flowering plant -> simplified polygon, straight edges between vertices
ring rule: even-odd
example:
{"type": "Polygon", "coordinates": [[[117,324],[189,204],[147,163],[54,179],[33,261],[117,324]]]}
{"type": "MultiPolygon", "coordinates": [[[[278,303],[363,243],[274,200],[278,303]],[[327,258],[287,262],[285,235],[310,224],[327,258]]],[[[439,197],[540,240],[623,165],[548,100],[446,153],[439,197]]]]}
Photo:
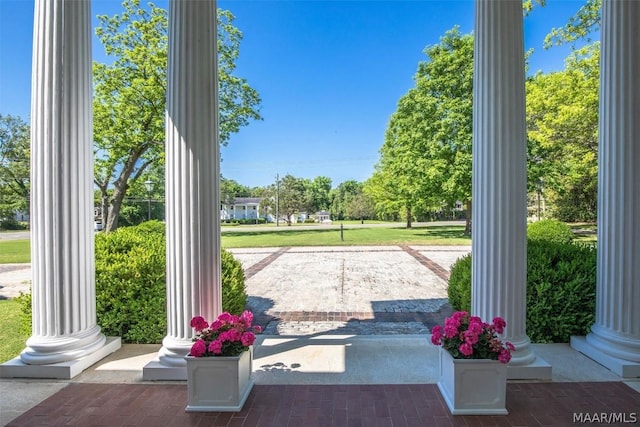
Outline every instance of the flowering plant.
{"type": "Polygon", "coordinates": [[[253,318],[253,314],[249,311],[245,311],[239,316],[233,315],[226,312],[220,314],[216,320],[210,324],[201,316],[196,316],[191,319],[190,326],[194,328],[196,332],[190,352],[191,356],[198,357],[221,356],[238,356],[243,352],[248,350],[255,340],[255,333],[259,333],[262,331],[260,326],[252,326],[253,318]]]}
{"type": "Polygon", "coordinates": [[[496,334],[502,334],[506,325],[505,320],[499,317],[494,318],[492,324],[485,323],[478,316],[470,316],[468,312],[458,311],[450,317],[446,318],[444,328],[438,325],[433,328],[431,340],[434,345],[441,345],[450,353],[454,359],[485,359],[498,360],[502,363],[508,363],[511,358],[511,353],[516,348],[509,342],[502,343],[496,334]]]}

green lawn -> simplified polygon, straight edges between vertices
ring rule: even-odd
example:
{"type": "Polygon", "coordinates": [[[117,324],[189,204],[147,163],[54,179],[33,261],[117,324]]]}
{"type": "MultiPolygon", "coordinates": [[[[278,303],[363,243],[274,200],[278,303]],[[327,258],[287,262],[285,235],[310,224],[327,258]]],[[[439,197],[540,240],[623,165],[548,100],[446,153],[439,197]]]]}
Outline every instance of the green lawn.
{"type": "Polygon", "coordinates": [[[30,263],[30,242],[29,238],[24,240],[0,240],[0,264],[21,263],[30,263]]]}
{"type": "MultiPolygon", "coordinates": [[[[370,228],[344,229],[342,242],[339,229],[298,230],[294,227],[283,226],[276,229],[265,231],[234,231],[227,229],[222,235],[222,247],[227,248],[303,246],[395,245],[402,244],[435,245],[467,245],[471,243],[470,237],[463,234],[464,226],[438,226],[420,227],[411,229],[401,228],[370,228]]],[[[30,263],[30,249],[29,240],[1,240],[0,245],[0,264],[15,263],[30,263]]]]}
{"type": "Polygon", "coordinates": [[[25,342],[29,336],[21,332],[20,306],[18,302],[14,300],[0,300],[0,363],[5,362],[17,356],[25,347],[25,342]]]}
{"type": "Polygon", "coordinates": [[[403,228],[370,228],[344,229],[342,235],[342,241],[340,229],[300,230],[291,229],[285,226],[278,230],[271,231],[239,232],[227,231],[222,234],[222,247],[227,248],[261,247],[304,246],[394,245],[403,244],[436,245],[467,245],[471,243],[470,237],[463,234],[464,226],[436,226],[407,229],[403,228]]]}
{"type": "MultiPolygon", "coordinates": [[[[395,245],[403,244],[426,245],[471,245],[471,238],[463,234],[464,226],[439,226],[416,227],[409,229],[402,227],[388,228],[382,227],[343,229],[343,241],[339,229],[320,228],[316,230],[303,230],[283,225],[278,228],[274,227],[266,231],[234,231],[230,226],[222,234],[222,247],[227,248],[305,246],[395,245]]],[[[30,249],[29,240],[1,240],[0,245],[0,264],[13,263],[26,263],[30,261],[30,249]]],[[[571,226],[576,234],[576,241],[588,243],[595,243],[597,237],[594,224],[580,224],[571,226]]],[[[344,224],[359,223],[358,221],[351,221],[344,224]]]]}

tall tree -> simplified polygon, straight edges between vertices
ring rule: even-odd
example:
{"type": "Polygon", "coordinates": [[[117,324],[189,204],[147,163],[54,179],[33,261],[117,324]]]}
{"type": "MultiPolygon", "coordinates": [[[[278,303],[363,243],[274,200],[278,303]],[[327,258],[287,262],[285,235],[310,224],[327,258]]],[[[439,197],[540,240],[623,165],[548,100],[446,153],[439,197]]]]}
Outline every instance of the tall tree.
{"type": "Polygon", "coordinates": [[[221,203],[229,205],[233,205],[236,197],[249,197],[252,195],[250,189],[246,186],[240,184],[236,181],[232,179],[225,178],[221,176],[220,183],[221,203]]]}
{"type": "Polygon", "coordinates": [[[353,219],[359,219],[363,224],[365,219],[371,219],[375,217],[375,205],[371,197],[361,192],[352,198],[347,206],[346,214],[348,218],[353,219]]]}
{"type": "Polygon", "coordinates": [[[349,201],[357,194],[361,191],[362,184],[354,180],[348,180],[339,184],[336,188],[331,190],[330,195],[331,202],[330,207],[330,212],[333,219],[340,220],[344,219],[349,201]]]}
{"type": "Polygon", "coordinates": [[[304,196],[305,192],[304,181],[289,174],[288,174],[280,180],[280,183],[278,193],[279,214],[285,217],[288,225],[291,225],[291,217],[300,211],[304,205],[304,196]]]}
{"type": "MultiPolygon", "coordinates": [[[[166,11],[150,3],[147,8],[140,7],[139,0],[123,0],[123,14],[111,16],[99,16],[100,25],[95,32],[113,61],[108,63],[94,63],[94,138],[96,155],[95,174],[95,183],[101,192],[103,217],[107,216],[104,229],[111,230],[117,228],[119,212],[128,189],[140,179],[150,165],[161,166],[164,160],[164,117],[165,105],[168,28],[166,11]]],[[[231,134],[247,124],[250,119],[261,119],[258,110],[260,102],[259,94],[243,79],[233,75],[242,34],[233,24],[233,15],[227,11],[218,10],[218,18],[219,83],[220,144],[226,145],[231,134]]]]}
{"type": "Polygon", "coordinates": [[[19,117],[8,115],[0,115],[0,219],[7,218],[12,218],[15,213],[19,211],[29,212],[30,204],[30,126],[19,117]]]}
{"type": "Polygon", "coordinates": [[[594,220],[596,216],[597,200],[598,103],[599,71],[599,44],[595,43],[574,51],[567,59],[564,71],[546,74],[538,74],[527,81],[527,114],[529,149],[530,155],[535,154],[535,159],[529,158],[530,184],[542,180],[546,199],[552,203],[554,216],[566,221],[581,221],[594,220]]]}
{"type": "Polygon", "coordinates": [[[330,178],[325,176],[319,176],[311,180],[304,180],[305,191],[304,202],[304,208],[309,214],[328,209],[330,205],[330,193],[332,185],[332,182],[330,178]]]}
{"type": "Polygon", "coordinates": [[[400,99],[397,110],[390,119],[381,153],[381,157],[367,191],[374,199],[377,206],[385,206],[384,210],[401,205],[409,227],[416,212],[461,201],[466,205],[468,210],[466,231],[470,234],[471,183],[472,97],[473,69],[473,36],[462,35],[456,27],[444,34],[439,44],[427,47],[424,52],[430,60],[420,62],[415,77],[416,86],[400,99]]]}

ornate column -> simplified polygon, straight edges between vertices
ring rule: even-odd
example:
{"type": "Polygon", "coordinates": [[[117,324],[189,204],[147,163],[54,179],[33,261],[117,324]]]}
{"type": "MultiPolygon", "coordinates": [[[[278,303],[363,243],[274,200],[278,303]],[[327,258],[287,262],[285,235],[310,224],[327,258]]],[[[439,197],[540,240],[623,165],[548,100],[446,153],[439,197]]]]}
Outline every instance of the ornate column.
{"type": "Polygon", "coordinates": [[[474,204],[472,234],[472,312],[489,322],[498,315],[507,321],[504,339],[512,342],[517,348],[509,365],[508,378],[551,378],[551,367],[534,354],[525,330],[526,322],[526,153],[524,44],[523,39],[522,4],[520,0],[476,0],[473,118],[473,166],[472,199],[474,204]]]}
{"type": "Polygon", "coordinates": [[[597,283],[596,298],[596,321],[587,337],[572,337],[572,346],[603,365],[622,377],[640,377],[640,119],[640,36],[640,2],[625,0],[603,0],[601,30],[599,153],[597,283]]]}
{"type": "Polygon", "coordinates": [[[32,333],[20,357],[2,366],[2,377],[71,378],[120,347],[120,338],[107,340],[96,323],[95,294],[93,208],[92,88],[91,29],[90,0],[57,0],[35,2],[31,124],[31,252],[32,274],[32,333]]]}
{"type": "Polygon", "coordinates": [[[171,380],[186,379],[186,365],[184,357],[190,350],[193,332],[189,322],[194,315],[202,315],[209,321],[221,313],[219,169],[216,4],[215,0],[199,1],[170,0],[169,13],[169,47],[166,126],[166,210],[167,256],[167,295],[168,331],[159,354],[159,361],[150,363],[143,369],[144,380],[171,380]]]}

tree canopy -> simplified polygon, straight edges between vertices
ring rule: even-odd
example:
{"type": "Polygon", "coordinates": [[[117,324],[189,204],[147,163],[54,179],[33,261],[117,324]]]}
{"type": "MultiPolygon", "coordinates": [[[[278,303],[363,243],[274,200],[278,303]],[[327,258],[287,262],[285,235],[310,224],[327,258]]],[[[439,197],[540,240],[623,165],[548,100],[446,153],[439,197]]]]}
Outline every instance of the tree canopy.
{"type": "Polygon", "coordinates": [[[29,213],[30,201],[30,126],[19,117],[8,115],[4,116],[0,114],[0,221],[12,219],[15,213],[21,211],[29,213]]]}
{"type": "Polygon", "coordinates": [[[440,209],[457,201],[470,204],[471,196],[472,87],[473,79],[473,36],[460,34],[459,28],[455,27],[444,34],[439,44],[427,47],[424,52],[430,59],[419,63],[415,78],[415,86],[399,100],[397,110],[392,115],[385,134],[385,140],[380,152],[381,156],[372,178],[368,181],[366,191],[375,201],[377,211],[385,215],[397,215],[405,218],[410,228],[412,219],[417,212],[440,209]]]}
{"type": "MultiPolygon", "coordinates": [[[[146,179],[147,168],[162,167],[164,160],[164,117],[165,105],[168,29],[167,12],[151,3],[146,8],[140,7],[139,0],[123,0],[123,13],[111,17],[99,16],[100,25],[95,31],[112,62],[106,63],[94,63],[94,79],[95,87],[94,104],[95,184],[100,189],[103,216],[106,216],[105,229],[112,230],[117,227],[119,211],[128,189],[141,179],[146,179]]],[[[258,94],[244,79],[234,75],[242,34],[233,24],[233,15],[227,11],[218,10],[217,16],[218,24],[219,85],[220,143],[226,145],[231,134],[248,124],[250,119],[260,119],[259,110],[260,99],[258,94]]]]}
{"type": "Polygon", "coordinates": [[[595,43],[574,51],[567,59],[565,71],[545,74],[538,73],[526,82],[527,98],[527,113],[529,156],[529,183],[542,183],[546,198],[551,203],[553,216],[565,221],[590,221],[596,219],[597,196],[598,106],[599,70],[599,44],[595,43]]]}

